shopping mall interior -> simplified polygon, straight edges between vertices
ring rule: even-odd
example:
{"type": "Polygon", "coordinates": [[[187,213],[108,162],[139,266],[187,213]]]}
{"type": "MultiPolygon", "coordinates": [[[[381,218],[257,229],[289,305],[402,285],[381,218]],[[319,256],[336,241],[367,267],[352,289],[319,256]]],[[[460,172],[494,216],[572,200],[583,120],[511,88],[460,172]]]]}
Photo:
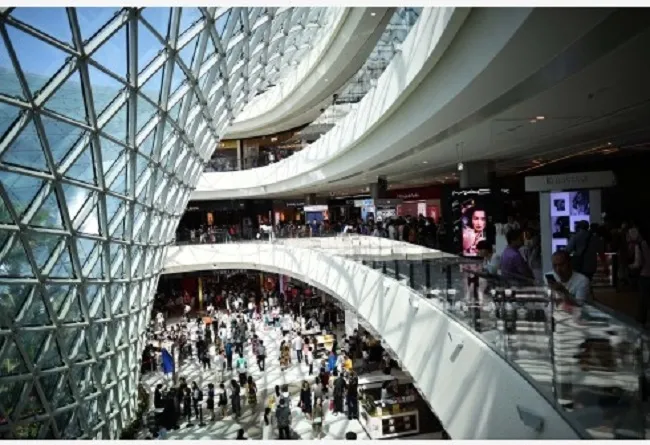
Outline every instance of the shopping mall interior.
{"type": "Polygon", "coordinates": [[[650,225],[647,167],[650,163],[650,10],[641,8],[297,7],[200,7],[0,7],[0,438],[5,439],[355,440],[406,439],[645,439],[650,437],[650,225]]]}

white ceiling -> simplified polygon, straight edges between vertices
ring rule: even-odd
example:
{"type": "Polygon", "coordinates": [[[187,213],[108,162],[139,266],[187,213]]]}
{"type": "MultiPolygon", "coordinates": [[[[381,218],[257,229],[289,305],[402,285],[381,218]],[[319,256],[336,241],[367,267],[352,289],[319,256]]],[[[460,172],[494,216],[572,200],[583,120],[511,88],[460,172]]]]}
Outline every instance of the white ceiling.
{"type": "Polygon", "coordinates": [[[319,193],[345,189],[356,191],[380,175],[388,176],[389,184],[402,185],[430,184],[446,174],[450,179],[459,161],[490,159],[497,160],[497,166],[507,160],[545,160],[601,146],[627,144],[650,139],[650,64],[648,58],[650,43],[650,31],[646,31],[576,74],[535,96],[524,98],[503,112],[488,116],[470,128],[434,144],[420,148],[413,155],[398,158],[376,170],[371,164],[364,173],[336,183],[318,186],[308,191],[319,193]],[[542,115],[544,120],[533,120],[542,115]]]}

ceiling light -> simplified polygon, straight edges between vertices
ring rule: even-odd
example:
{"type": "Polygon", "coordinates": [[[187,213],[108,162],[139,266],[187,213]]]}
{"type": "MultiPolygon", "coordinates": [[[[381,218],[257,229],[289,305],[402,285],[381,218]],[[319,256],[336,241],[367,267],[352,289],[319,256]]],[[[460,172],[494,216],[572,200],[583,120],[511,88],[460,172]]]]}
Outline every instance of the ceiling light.
{"type": "Polygon", "coordinates": [[[459,162],[457,168],[458,166],[458,171],[462,171],[464,167],[463,163],[461,162],[459,162]]]}
{"type": "Polygon", "coordinates": [[[536,123],[538,121],[535,119],[531,119],[529,122],[532,124],[536,123]]]}
{"type": "Polygon", "coordinates": [[[535,119],[539,121],[541,121],[545,119],[545,116],[536,116],[536,118],[535,119]]]}
{"type": "Polygon", "coordinates": [[[371,16],[374,16],[372,17],[376,16],[376,12],[371,12],[371,16]]]}
{"type": "Polygon", "coordinates": [[[421,163],[426,164],[428,163],[428,161],[424,161],[421,163]]]}

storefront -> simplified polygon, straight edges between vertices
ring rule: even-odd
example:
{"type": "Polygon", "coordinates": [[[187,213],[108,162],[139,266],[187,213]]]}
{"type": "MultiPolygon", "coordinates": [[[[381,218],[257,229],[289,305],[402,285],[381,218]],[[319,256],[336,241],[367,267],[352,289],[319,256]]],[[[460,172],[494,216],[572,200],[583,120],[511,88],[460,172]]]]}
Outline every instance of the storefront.
{"type": "Polygon", "coordinates": [[[330,221],[335,222],[346,222],[360,218],[360,208],[356,208],[354,204],[356,200],[369,198],[366,196],[356,196],[356,197],[333,199],[328,200],[328,205],[330,217],[330,221]]]}
{"type": "Polygon", "coordinates": [[[361,219],[365,222],[372,220],[378,222],[383,222],[393,218],[397,215],[397,208],[402,203],[402,199],[379,199],[375,200],[371,199],[363,199],[359,200],[354,200],[354,206],[361,209],[361,219]]]}
{"type": "Polygon", "coordinates": [[[260,225],[269,223],[271,216],[272,202],[268,200],[223,200],[221,201],[193,201],[188,204],[179,224],[179,230],[190,230],[213,226],[219,228],[224,228],[235,226],[245,237],[251,235],[260,225]]]}
{"type": "Polygon", "coordinates": [[[435,186],[426,187],[392,190],[387,191],[390,198],[401,199],[402,203],[396,207],[397,216],[411,216],[416,217],[423,214],[427,217],[432,217],[436,223],[441,215],[441,204],[440,200],[442,195],[442,188],[435,186]]]}
{"type": "Polygon", "coordinates": [[[212,155],[210,160],[206,164],[205,171],[221,172],[234,171],[239,169],[239,164],[240,158],[237,140],[223,140],[219,142],[215,151],[212,155]]]}
{"type": "Polygon", "coordinates": [[[273,221],[276,225],[281,223],[286,224],[292,223],[301,225],[305,223],[304,211],[305,201],[285,201],[277,200],[273,202],[273,221]]]}
{"type": "Polygon", "coordinates": [[[311,223],[312,221],[316,221],[322,223],[329,220],[329,213],[327,205],[310,205],[304,207],[305,219],[307,223],[311,223]]]}

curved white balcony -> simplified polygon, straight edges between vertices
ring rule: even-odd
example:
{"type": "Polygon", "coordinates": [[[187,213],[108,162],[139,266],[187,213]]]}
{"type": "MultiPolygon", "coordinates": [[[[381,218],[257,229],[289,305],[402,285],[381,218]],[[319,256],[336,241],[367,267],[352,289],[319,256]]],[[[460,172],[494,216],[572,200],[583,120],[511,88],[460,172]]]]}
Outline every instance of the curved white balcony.
{"type": "MultiPolygon", "coordinates": [[[[443,142],[455,132],[469,128],[488,118],[489,114],[476,114],[478,110],[497,105],[498,100],[565,53],[571,45],[583,39],[611,14],[612,10],[598,9],[550,17],[553,11],[528,8],[506,9],[473,9],[468,17],[466,11],[448,11],[434,8],[425,9],[403,46],[402,53],[396,56],[380,79],[375,91],[368,94],[342,122],[316,142],[290,158],[269,166],[247,171],[224,173],[203,173],[191,197],[198,200],[255,197],[322,191],[350,178],[363,178],[364,172],[387,165],[425,148],[443,142]],[[561,31],[549,38],[547,25],[551,18],[561,31]]],[[[535,88],[521,92],[533,95],[556,84],[572,73],[566,72],[545,76],[535,88]]],[[[436,160],[453,163],[458,155],[453,147],[436,154],[436,160]]],[[[467,147],[466,153],[479,153],[481,146],[467,147]]],[[[583,68],[593,59],[581,61],[583,68]]]]}
{"type": "Polygon", "coordinates": [[[316,142],[297,154],[278,163],[257,169],[223,173],[203,173],[191,198],[201,200],[259,196],[282,192],[297,191],[297,186],[325,180],[326,176],[319,168],[347,151],[381,124],[384,119],[398,108],[401,102],[414,90],[445,51],[470,11],[462,8],[425,8],[404,42],[400,53],[396,55],[377,82],[377,86],[358,103],[356,111],[351,112],[335,127],[316,142]]]}
{"type": "Polygon", "coordinates": [[[231,125],[227,128],[224,137],[228,139],[240,139],[285,131],[313,121],[318,115],[323,107],[331,102],[331,96],[354,74],[367,58],[381,34],[394,8],[341,8],[337,16],[330,24],[326,34],[314,42],[313,47],[306,56],[297,66],[289,68],[278,84],[252,99],[238,115],[231,125]]]}
{"type": "Polygon", "coordinates": [[[452,438],[457,439],[575,439],[580,437],[549,400],[534,388],[531,383],[473,332],[448,316],[431,300],[425,299],[408,286],[345,256],[370,255],[378,258],[409,253],[413,255],[431,254],[440,256],[438,252],[374,238],[352,239],[333,238],[308,240],[289,240],[273,243],[237,243],[221,245],[175,246],[169,248],[162,273],[176,273],[220,269],[251,269],[288,275],[321,289],[355,309],[360,317],[367,321],[399,359],[403,368],[412,375],[420,392],[428,401],[452,438]]]}

